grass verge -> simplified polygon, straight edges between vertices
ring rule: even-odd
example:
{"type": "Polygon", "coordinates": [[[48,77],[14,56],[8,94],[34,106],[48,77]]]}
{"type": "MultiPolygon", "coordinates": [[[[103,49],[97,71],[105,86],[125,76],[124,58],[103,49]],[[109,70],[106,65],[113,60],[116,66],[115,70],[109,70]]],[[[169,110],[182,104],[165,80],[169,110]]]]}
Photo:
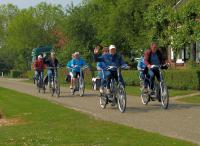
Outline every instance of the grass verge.
{"type": "Polygon", "coordinates": [[[89,145],[93,146],[95,145],[124,146],[128,145],[145,146],[153,145],[154,146],[190,146],[194,145],[192,143],[163,136],[157,134],[135,129],[130,127],[103,121],[94,118],[85,114],[69,109],[63,107],[49,102],[45,100],[3,88],[0,88],[0,110],[4,113],[7,118],[19,118],[23,119],[28,122],[23,125],[10,126],[0,127],[0,145],[20,145],[18,146],[27,145],[32,146],[47,145],[69,145],[78,146],[89,145]]]}

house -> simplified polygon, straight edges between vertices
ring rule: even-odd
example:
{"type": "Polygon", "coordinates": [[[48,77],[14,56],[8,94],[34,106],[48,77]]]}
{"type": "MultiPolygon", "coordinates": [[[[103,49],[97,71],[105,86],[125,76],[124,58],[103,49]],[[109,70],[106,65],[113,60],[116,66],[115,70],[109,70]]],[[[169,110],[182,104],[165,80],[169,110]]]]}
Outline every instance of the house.
{"type": "MultiPolygon", "coordinates": [[[[177,51],[177,56],[175,56],[175,52],[174,52],[173,48],[169,48],[168,51],[168,59],[172,62],[173,62],[178,65],[183,65],[187,62],[186,61],[192,58],[192,60],[198,62],[196,63],[200,63],[200,41],[196,42],[196,43],[186,47],[182,49],[178,52],[177,51]]],[[[174,6],[175,10],[176,9],[184,5],[189,0],[177,0],[175,5],[174,6]]],[[[200,22],[200,18],[198,19],[195,20],[200,22]]]]}

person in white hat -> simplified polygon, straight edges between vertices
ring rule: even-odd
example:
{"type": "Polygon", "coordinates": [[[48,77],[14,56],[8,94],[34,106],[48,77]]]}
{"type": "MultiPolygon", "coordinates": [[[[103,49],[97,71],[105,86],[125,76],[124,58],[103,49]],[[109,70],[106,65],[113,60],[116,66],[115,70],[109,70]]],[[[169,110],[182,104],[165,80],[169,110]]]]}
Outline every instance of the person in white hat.
{"type": "MultiPolygon", "coordinates": [[[[109,48],[109,55],[99,55],[99,50],[95,48],[94,51],[94,58],[95,62],[106,62],[104,63],[108,66],[114,66],[118,67],[129,68],[129,66],[123,61],[125,60],[123,60],[121,55],[117,53],[116,48],[116,46],[114,45],[110,45],[109,48]]],[[[110,82],[112,77],[114,77],[118,82],[118,78],[117,71],[116,69],[112,69],[114,70],[110,71],[110,76],[108,77],[107,86],[107,93],[110,94],[110,82]]],[[[123,84],[125,87],[124,81],[122,77],[122,75],[120,75],[120,80],[123,84]]]]}
{"type": "Polygon", "coordinates": [[[43,79],[44,70],[45,66],[42,55],[38,55],[37,59],[38,58],[39,59],[35,60],[34,65],[35,75],[35,79],[38,79],[39,77],[39,76],[43,79]]]}

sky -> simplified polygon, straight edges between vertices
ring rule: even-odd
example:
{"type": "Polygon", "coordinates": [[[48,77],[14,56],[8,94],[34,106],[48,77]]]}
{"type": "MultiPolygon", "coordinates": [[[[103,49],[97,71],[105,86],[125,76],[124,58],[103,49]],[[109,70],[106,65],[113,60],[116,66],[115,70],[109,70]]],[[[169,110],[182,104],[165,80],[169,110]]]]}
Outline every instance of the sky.
{"type": "Polygon", "coordinates": [[[80,3],[82,0],[0,0],[0,4],[6,4],[10,3],[16,5],[20,8],[22,9],[23,8],[27,8],[31,6],[34,6],[40,3],[41,2],[45,2],[53,4],[61,4],[64,8],[67,4],[71,4],[72,1],[75,5],[76,5],[80,3]]]}

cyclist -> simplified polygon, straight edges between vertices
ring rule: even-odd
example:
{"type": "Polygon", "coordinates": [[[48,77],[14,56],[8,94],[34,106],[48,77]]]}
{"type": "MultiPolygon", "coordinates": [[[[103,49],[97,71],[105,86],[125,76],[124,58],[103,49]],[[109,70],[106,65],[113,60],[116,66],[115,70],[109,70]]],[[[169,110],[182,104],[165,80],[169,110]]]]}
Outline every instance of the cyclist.
{"type": "Polygon", "coordinates": [[[35,73],[35,77],[38,81],[39,77],[40,76],[43,80],[43,75],[45,66],[42,55],[39,55],[37,59],[36,61],[35,59],[34,66],[35,73]]]}
{"type": "Polygon", "coordinates": [[[159,65],[163,65],[164,63],[164,61],[161,50],[157,48],[157,44],[156,42],[152,42],[149,49],[146,50],[144,57],[145,64],[148,68],[149,69],[148,73],[150,77],[151,84],[150,87],[152,91],[154,87],[155,76],[159,82],[160,81],[160,77],[159,70],[155,68],[153,68],[154,65],[159,66],[159,65]]]}
{"type": "Polygon", "coordinates": [[[47,68],[48,82],[49,87],[51,84],[50,83],[52,78],[54,74],[54,71],[57,71],[57,68],[59,63],[56,57],[56,56],[55,52],[51,52],[51,54],[49,58],[45,58],[44,61],[45,59],[45,63],[47,66],[47,68]]]}
{"type": "MultiPolygon", "coordinates": [[[[103,55],[102,56],[98,55],[99,51],[96,47],[94,50],[94,58],[96,62],[103,62],[108,66],[113,66],[118,67],[122,66],[124,68],[128,68],[128,66],[124,61],[122,58],[123,57],[116,52],[116,48],[115,45],[110,45],[109,48],[109,54],[103,55]]],[[[107,88],[107,93],[109,94],[111,93],[110,89],[110,85],[111,79],[113,76],[118,82],[118,78],[117,71],[116,69],[111,69],[113,70],[109,70],[110,74],[108,77],[107,88]]],[[[125,85],[124,81],[121,74],[119,78],[119,79],[125,87],[125,85]]]]}
{"type": "MultiPolygon", "coordinates": [[[[105,62],[98,62],[97,64],[98,76],[100,77],[101,81],[100,93],[103,93],[103,89],[106,85],[108,77],[110,74],[109,70],[108,72],[107,70],[107,66],[105,62]]],[[[102,52],[102,56],[105,56],[109,54],[109,50],[106,46],[105,48],[103,48],[102,52]]]]}
{"type": "Polygon", "coordinates": [[[70,85],[70,89],[73,89],[73,85],[72,87],[73,83],[72,78],[73,76],[71,66],[73,59],[75,59],[75,56],[73,52],[72,57],[72,59],[71,60],[67,62],[66,67],[68,68],[69,66],[69,72],[71,84],[70,85]]]}
{"type": "MultiPolygon", "coordinates": [[[[79,52],[75,52],[73,57],[74,57],[67,65],[67,67],[71,68],[72,75],[72,79],[70,87],[70,89],[74,89],[75,85],[76,84],[78,75],[80,75],[80,71],[81,67],[85,66],[86,64],[86,63],[81,57],[80,59],[80,54],[79,52]]],[[[82,75],[84,76],[83,73],[82,75]]]]}

